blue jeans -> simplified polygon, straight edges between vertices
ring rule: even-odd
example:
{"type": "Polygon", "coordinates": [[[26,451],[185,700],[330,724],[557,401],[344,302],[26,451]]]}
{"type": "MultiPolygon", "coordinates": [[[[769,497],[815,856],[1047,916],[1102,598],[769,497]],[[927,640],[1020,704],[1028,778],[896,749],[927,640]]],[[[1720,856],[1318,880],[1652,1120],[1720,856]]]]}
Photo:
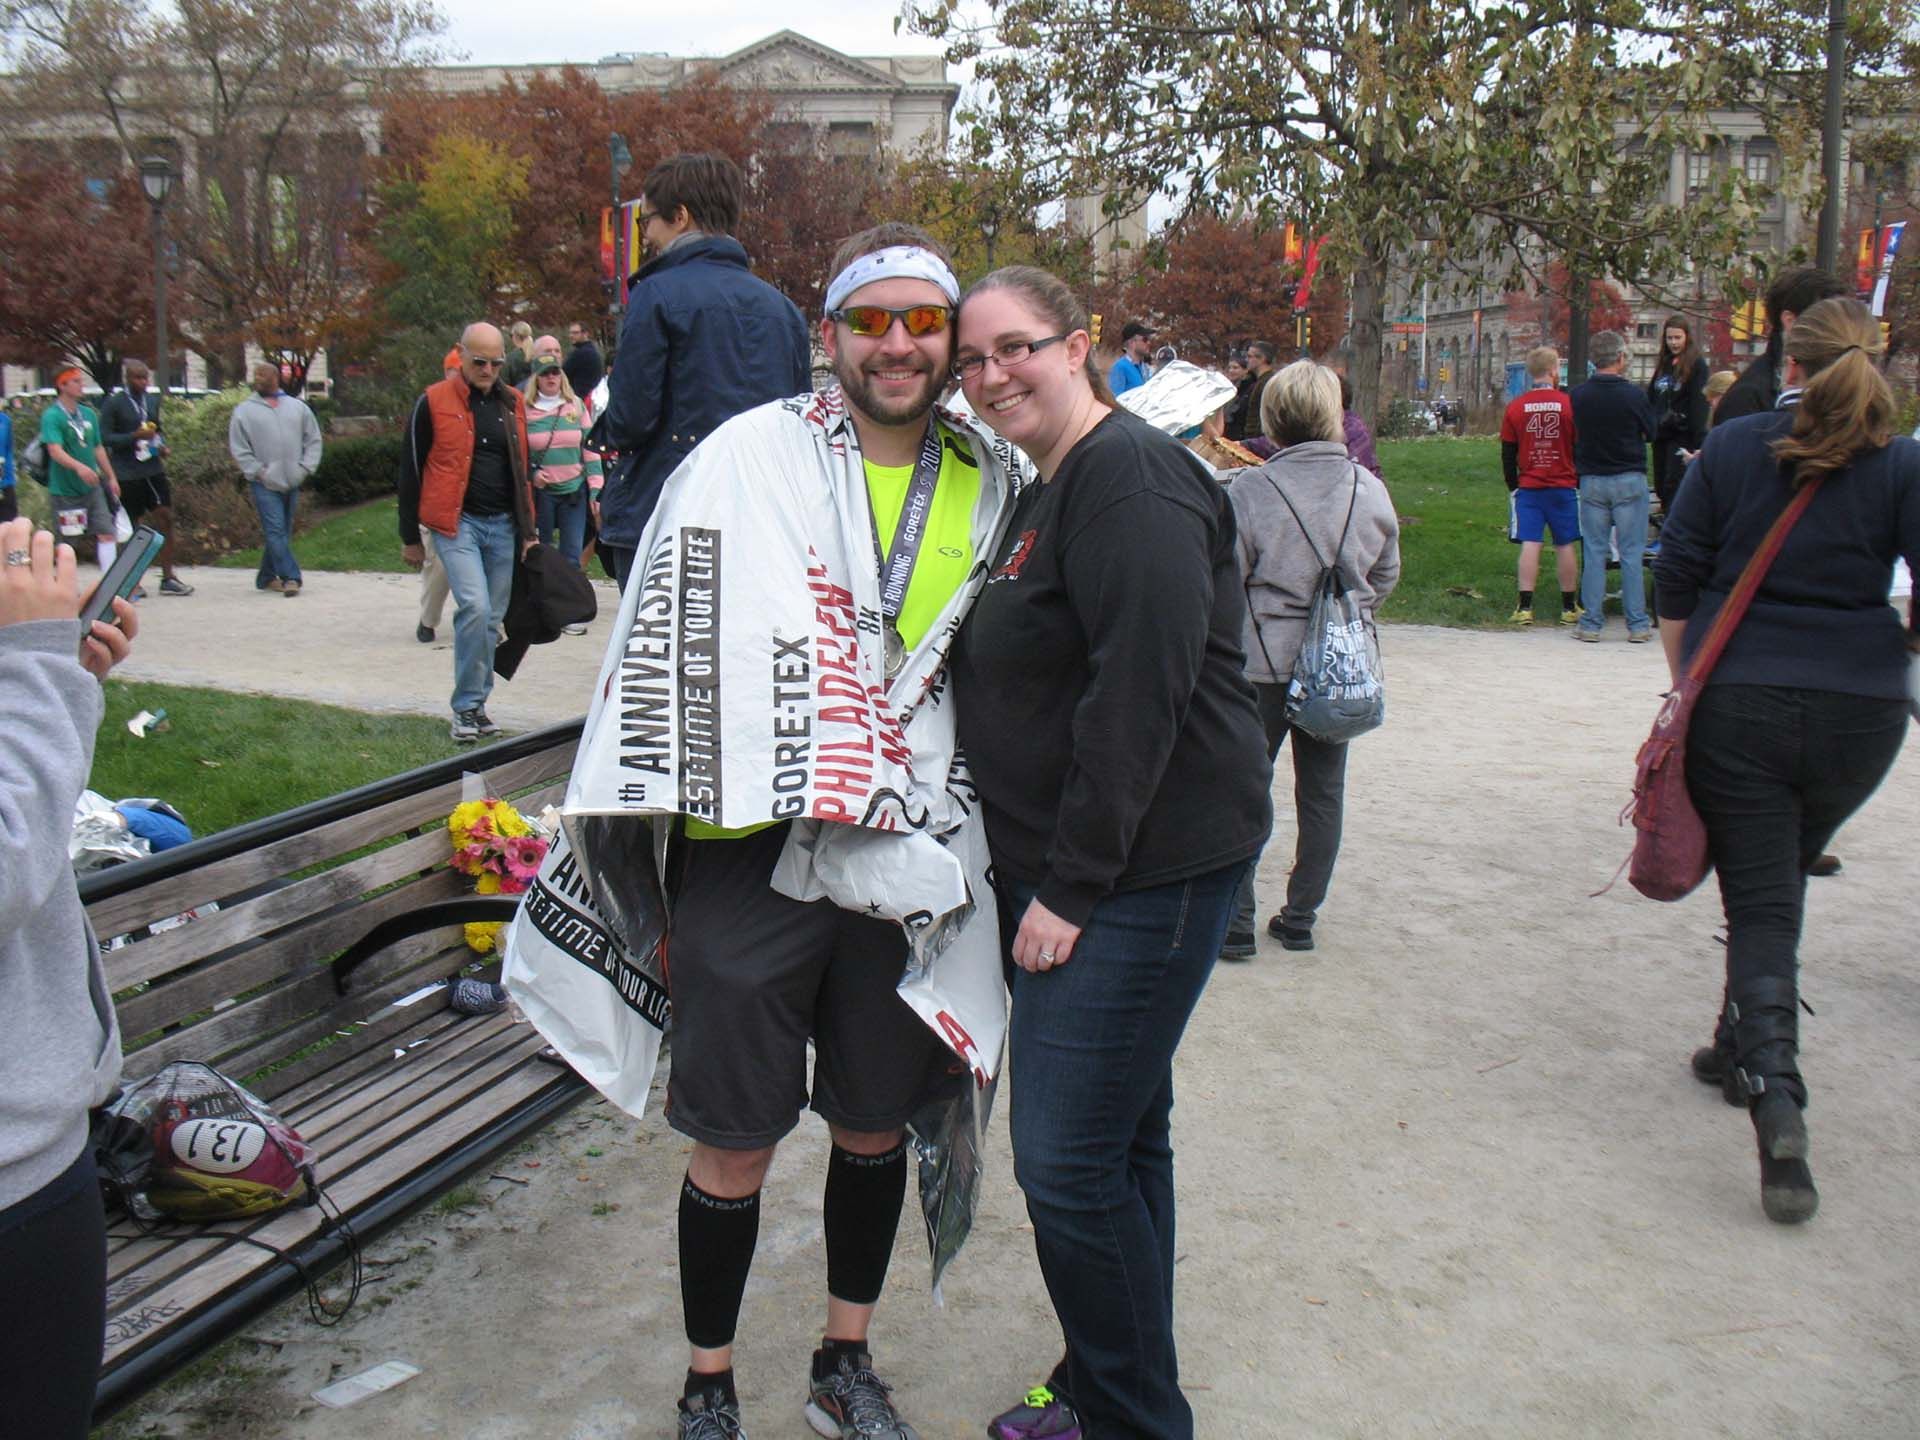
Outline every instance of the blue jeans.
{"type": "Polygon", "coordinates": [[[1605,577],[1610,531],[1618,535],[1623,608],[1629,633],[1646,633],[1652,626],[1647,606],[1642,561],[1647,539],[1650,504],[1646,472],[1635,471],[1615,474],[1582,475],[1579,480],[1580,518],[1583,559],[1580,597],[1583,614],[1578,628],[1594,634],[1604,628],[1605,577]]]}
{"type": "Polygon", "coordinates": [[[450,593],[454,601],[454,686],[450,706],[456,714],[483,706],[493,687],[493,664],[498,629],[509,603],[517,537],[512,515],[475,516],[462,513],[456,537],[430,536],[446,573],[450,593]]]}
{"type": "Polygon", "coordinates": [[[558,535],[558,547],[564,559],[571,564],[578,564],[583,549],[588,511],[588,491],[584,483],[571,494],[557,494],[545,489],[536,490],[537,518],[537,533],[543,543],[554,544],[556,531],[558,535]]]}
{"type": "MultiPolygon", "coordinates": [[[[1011,1128],[1016,1177],[1025,1194],[1041,1268],[1065,1336],[1071,1398],[1090,1434],[1105,1440],[1192,1440],[1193,1415],[1179,1388],[1173,1319],[1175,1196],[1170,1126],[1173,1056],[1219,952],[1234,895],[1247,866],[1237,864],[1190,880],[1108,897],[1097,904],[1067,964],[1042,974],[1014,968],[1010,1059],[1013,1089],[1011,1128]]],[[[1004,935],[1009,948],[1034,889],[1004,877],[998,883],[1004,935]]]]}
{"type": "Polygon", "coordinates": [[[290,544],[296,512],[298,491],[297,487],[282,492],[273,490],[258,481],[251,481],[249,488],[261,522],[264,540],[262,561],[256,576],[256,587],[264,589],[272,579],[300,582],[302,574],[290,544]]]}

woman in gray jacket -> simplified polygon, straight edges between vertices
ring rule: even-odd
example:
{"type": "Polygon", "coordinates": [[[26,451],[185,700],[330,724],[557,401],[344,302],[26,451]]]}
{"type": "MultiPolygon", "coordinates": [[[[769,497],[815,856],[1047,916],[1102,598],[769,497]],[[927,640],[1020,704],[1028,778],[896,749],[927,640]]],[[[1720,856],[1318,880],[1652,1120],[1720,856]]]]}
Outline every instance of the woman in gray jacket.
{"type": "Polygon", "coordinates": [[[137,624],[131,604],[115,599],[118,628],[97,621],[85,638],[76,619],[81,605],[74,551],[22,518],[0,526],[0,760],[0,1015],[0,1332],[0,1436],[76,1440],[87,1435],[104,1334],[106,1247],[102,1205],[88,1142],[88,1110],[106,1101],[121,1074],[119,1036],[98,949],[79,899],[66,848],[76,801],[87,780],[103,704],[99,681],[126,655],[137,624]]]}
{"type": "MultiPolygon", "coordinates": [[[[1263,431],[1280,449],[1260,468],[1239,471],[1230,484],[1241,573],[1247,589],[1246,672],[1255,687],[1271,758],[1291,736],[1297,835],[1286,905],[1268,921],[1268,932],[1290,950],[1312,950],[1315,916],[1327,893],[1341,838],[1347,745],[1323,743],[1289,725],[1286,716],[1287,683],[1305,639],[1308,612],[1326,564],[1335,563],[1369,620],[1399,577],[1398,519],[1381,479],[1351,461],[1345,442],[1339,377],[1332,370],[1303,359],[1280,370],[1263,392],[1260,418],[1263,431]]],[[[1249,960],[1256,952],[1254,883],[1251,870],[1239,893],[1220,958],[1249,960]]]]}

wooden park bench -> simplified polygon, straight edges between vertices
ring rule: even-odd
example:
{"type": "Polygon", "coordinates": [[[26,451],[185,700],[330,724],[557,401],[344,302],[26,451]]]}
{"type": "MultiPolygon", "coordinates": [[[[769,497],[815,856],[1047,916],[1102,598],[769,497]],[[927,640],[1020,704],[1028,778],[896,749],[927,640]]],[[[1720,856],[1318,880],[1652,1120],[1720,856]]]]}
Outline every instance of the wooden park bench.
{"type": "MultiPolygon", "coordinates": [[[[105,955],[131,1082],[174,1060],[208,1061],[267,1101],[315,1148],[317,1179],[361,1243],[456,1183],[584,1097],[589,1088],[568,1069],[539,1058],[542,1038],[506,1013],[470,1018],[448,1009],[446,989],[417,993],[475,960],[447,904],[471,898],[471,879],[451,869],[446,818],[461,798],[462,772],[482,773],[489,791],[531,815],[562,796],[582,727],[579,721],[520,736],[82,879],[81,894],[102,945],[126,936],[105,955]],[[343,978],[332,961],[378,927],[376,943],[395,931],[415,931],[379,947],[343,978]],[[198,917],[167,928],[156,923],[195,909],[198,917]]],[[[348,1255],[347,1240],[318,1207],[299,1203],[265,1216],[212,1224],[171,1223],[143,1235],[127,1216],[111,1212],[105,1360],[96,1400],[97,1422],[348,1255]]]]}

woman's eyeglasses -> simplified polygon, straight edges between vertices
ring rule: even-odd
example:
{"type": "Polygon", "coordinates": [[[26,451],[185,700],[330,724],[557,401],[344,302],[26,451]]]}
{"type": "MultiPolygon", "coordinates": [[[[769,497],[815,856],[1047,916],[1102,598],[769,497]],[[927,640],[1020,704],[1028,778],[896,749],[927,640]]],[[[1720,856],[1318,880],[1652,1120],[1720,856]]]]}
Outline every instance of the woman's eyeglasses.
{"type": "Polygon", "coordinates": [[[995,360],[1003,370],[1016,368],[1027,362],[1037,351],[1067,338],[1072,331],[1031,341],[1011,341],[997,347],[989,355],[968,355],[956,360],[950,368],[953,377],[962,380],[971,379],[982,372],[988,358],[995,360]]]}
{"type": "Polygon", "coordinates": [[[876,306],[853,306],[829,312],[828,318],[846,325],[854,335],[870,338],[882,337],[889,332],[895,320],[902,322],[910,336],[918,338],[941,333],[946,330],[953,312],[948,306],[923,305],[903,308],[891,308],[876,306]]]}

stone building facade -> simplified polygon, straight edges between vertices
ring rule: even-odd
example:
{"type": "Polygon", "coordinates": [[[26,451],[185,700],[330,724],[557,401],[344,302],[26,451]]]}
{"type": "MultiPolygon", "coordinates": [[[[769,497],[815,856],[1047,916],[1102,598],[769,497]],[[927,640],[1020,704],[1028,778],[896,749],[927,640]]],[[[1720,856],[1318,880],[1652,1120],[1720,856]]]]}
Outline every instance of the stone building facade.
{"type": "MultiPolygon", "coordinates": [[[[1543,340],[1534,315],[1510,314],[1505,293],[1467,276],[1440,277],[1424,288],[1403,275],[1390,291],[1382,373],[1383,389],[1400,394],[1488,399],[1505,392],[1506,368],[1543,340]],[[1393,321],[1418,321],[1425,310],[1425,390],[1421,391],[1421,335],[1393,332],[1393,321]]],[[[1817,174],[1790,174],[1788,158],[1753,111],[1724,111],[1713,116],[1717,143],[1702,148],[1677,148],[1671,157],[1665,200],[1678,207],[1696,203],[1718,173],[1735,166],[1758,185],[1774,187],[1773,197],[1755,218],[1748,254],[1771,268],[1796,249],[1814,250],[1818,219],[1795,196],[1817,196],[1817,174]]],[[[1643,382],[1650,378],[1659,350],[1664,319],[1677,311],[1691,318],[1698,343],[1719,337],[1718,352],[1709,356],[1716,368],[1737,368],[1764,349],[1764,341],[1732,338],[1719,274],[1689,273],[1676,277],[1657,295],[1613,279],[1629,310],[1629,378],[1643,382]]],[[[1850,159],[1839,265],[1850,276],[1854,262],[1854,238],[1860,225],[1872,225],[1871,202],[1876,191],[1907,190],[1908,176],[1872,173],[1866,165],[1850,159]]]]}

